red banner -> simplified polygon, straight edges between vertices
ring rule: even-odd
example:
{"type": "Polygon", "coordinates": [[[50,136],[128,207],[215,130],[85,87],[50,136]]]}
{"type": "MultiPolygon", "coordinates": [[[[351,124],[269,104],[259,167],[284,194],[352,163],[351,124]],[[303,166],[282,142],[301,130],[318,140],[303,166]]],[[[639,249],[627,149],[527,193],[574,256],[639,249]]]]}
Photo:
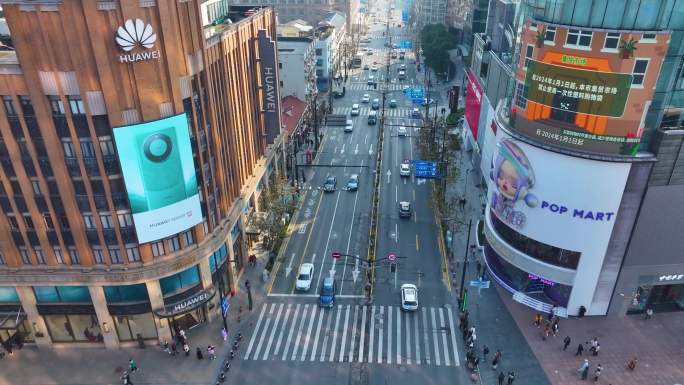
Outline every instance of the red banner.
{"type": "Polygon", "coordinates": [[[469,69],[467,73],[467,81],[465,101],[465,117],[475,140],[477,140],[478,129],[483,91],[475,74],[469,69]]]}

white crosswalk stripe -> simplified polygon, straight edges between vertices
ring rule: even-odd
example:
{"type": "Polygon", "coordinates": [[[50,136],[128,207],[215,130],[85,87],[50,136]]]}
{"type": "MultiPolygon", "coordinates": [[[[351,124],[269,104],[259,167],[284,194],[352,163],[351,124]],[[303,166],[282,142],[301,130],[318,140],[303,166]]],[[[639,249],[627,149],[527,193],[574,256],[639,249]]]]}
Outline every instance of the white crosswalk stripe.
{"type": "Polygon", "coordinates": [[[314,304],[296,304],[268,303],[263,306],[243,358],[245,360],[262,360],[376,363],[394,365],[420,365],[459,366],[459,362],[452,310],[439,307],[423,307],[417,312],[404,312],[399,307],[378,305],[368,306],[339,304],[330,309],[321,308],[314,304]]]}
{"type": "MultiPolygon", "coordinates": [[[[400,107],[398,108],[386,108],[385,113],[387,117],[392,118],[410,118],[410,115],[413,108],[411,107],[400,107]]],[[[333,112],[335,114],[346,115],[350,116],[351,112],[351,107],[334,107],[333,112]]],[[[369,107],[359,107],[359,116],[363,117],[367,116],[372,109],[369,107]]]]}

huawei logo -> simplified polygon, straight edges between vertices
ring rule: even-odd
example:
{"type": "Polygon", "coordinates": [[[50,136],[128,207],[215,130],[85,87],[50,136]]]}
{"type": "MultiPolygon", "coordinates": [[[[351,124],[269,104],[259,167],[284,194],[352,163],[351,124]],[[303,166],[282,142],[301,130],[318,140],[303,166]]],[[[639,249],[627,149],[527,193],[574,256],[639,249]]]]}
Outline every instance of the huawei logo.
{"type": "Polygon", "coordinates": [[[136,45],[141,45],[145,48],[149,49],[152,48],[157,38],[155,33],[154,33],[150,24],[146,24],[140,19],[128,19],[123,26],[120,26],[117,31],[116,41],[123,50],[127,52],[131,51],[136,45]]]}
{"type": "Polygon", "coordinates": [[[157,39],[156,33],[154,33],[151,25],[144,22],[140,19],[128,19],[124,24],[118,28],[115,39],[117,43],[126,54],[120,55],[119,59],[121,63],[130,63],[160,58],[160,50],[150,50],[154,45],[157,39]],[[136,46],[141,46],[148,50],[142,52],[130,53],[136,46]]]}

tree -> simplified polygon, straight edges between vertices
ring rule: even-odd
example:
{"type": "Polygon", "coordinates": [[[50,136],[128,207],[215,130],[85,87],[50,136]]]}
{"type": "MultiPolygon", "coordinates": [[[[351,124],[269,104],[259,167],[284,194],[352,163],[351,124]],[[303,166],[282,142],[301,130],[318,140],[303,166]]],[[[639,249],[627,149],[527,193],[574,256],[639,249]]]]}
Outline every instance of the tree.
{"type": "Polygon", "coordinates": [[[456,43],[455,36],[450,33],[443,24],[427,24],[422,30],[420,36],[421,46],[425,59],[425,63],[437,73],[442,73],[447,72],[450,64],[450,60],[448,51],[456,47],[456,43]]]}
{"type": "Polygon", "coordinates": [[[278,175],[272,174],[268,184],[259,197],[259,205],[261,215],[255,215],[252,220],[253,225],[259,232],[262,238],[263,245],[266,250],[276,251],[285,235],[287,225],[296,205],[296,201],[287,193],[287,180],[278,175]]]}

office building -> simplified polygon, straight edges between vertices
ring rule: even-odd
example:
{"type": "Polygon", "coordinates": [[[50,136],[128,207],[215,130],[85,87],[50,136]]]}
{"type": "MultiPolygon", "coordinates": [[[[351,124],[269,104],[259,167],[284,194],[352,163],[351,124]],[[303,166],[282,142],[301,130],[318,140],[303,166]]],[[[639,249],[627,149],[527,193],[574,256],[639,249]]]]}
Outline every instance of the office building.
{"type": "Polygon", "coordinates": [[[277,44],[278,48],[279,69],[279,73],[281,96],[293,96],[303,101],[310,101],[316,92],[316,69],[315,52],[313,39],[306,37],[286,37],[278,36],[277,44]]]}
{"type": "Polygon", "coordinates": [[[205,24],[199,11],[204,1],[163,2],[74,0],[17,2],[1,1],[15,50],[0,54],[0,163],[0,301],[1,339],[18,338],[41,345],[87,343],[113,348],[135,340],[171,340],[175,327],[187,329],[220,317],[219,299],[237,289],[235,284],[247,257],[245,224],[271,174],[284,170],[282,147],[274,12],[269,8],[233,7],[220,16],[225,22],[205,24]]]}

